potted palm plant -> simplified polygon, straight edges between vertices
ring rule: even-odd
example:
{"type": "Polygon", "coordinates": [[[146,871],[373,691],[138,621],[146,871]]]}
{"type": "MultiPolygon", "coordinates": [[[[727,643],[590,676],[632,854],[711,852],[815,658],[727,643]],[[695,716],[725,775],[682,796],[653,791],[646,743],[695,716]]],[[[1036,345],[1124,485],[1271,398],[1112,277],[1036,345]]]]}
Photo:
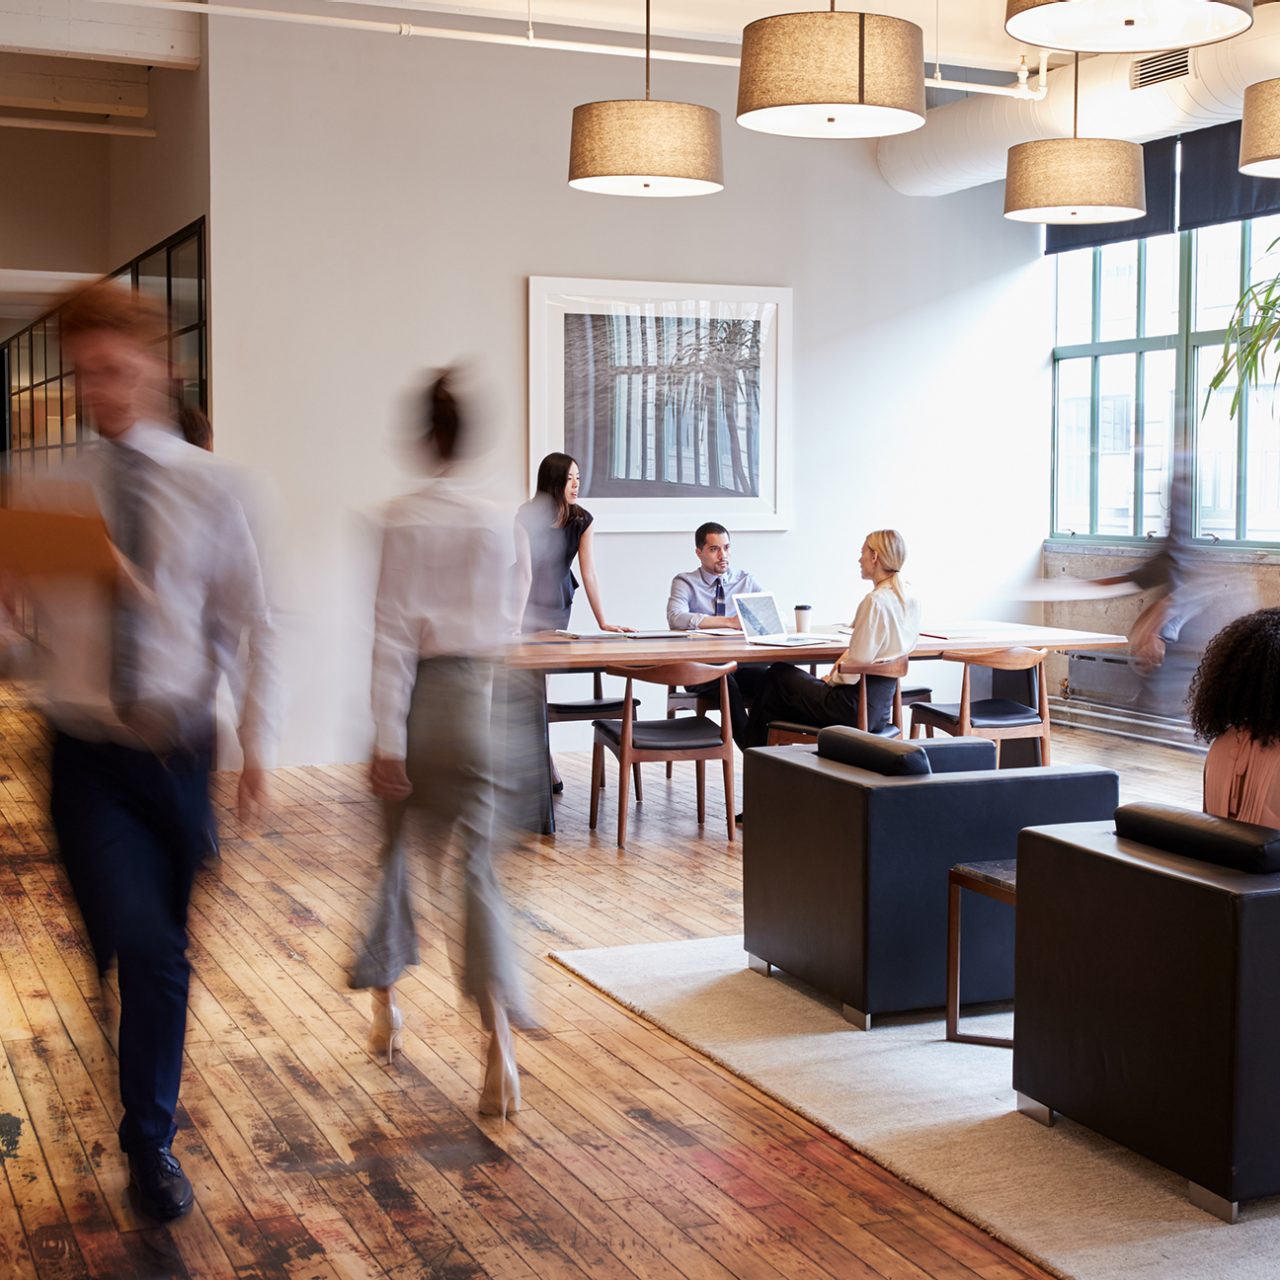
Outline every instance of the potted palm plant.
{"type": "MultiPolygon", "coordinates": [[[[1271,379],[1273,390],[1280,381],[1280,361],[1275,360],[1280,348],[1280,275],[1246,286],[1236,305],[1226,331],[1221,364],[1210,381],[1205,402],[1206,409],[1212,395],[1234,377],[1235,385],[1230,411],[1233,416],[1238,410],[1241,396],[1247,386],[1261,386],[1274,363],[1275,372],[1271,379]]],[[[1280,243],[1278,239],[1268,249],[1269,256],[1280,243]]]]}

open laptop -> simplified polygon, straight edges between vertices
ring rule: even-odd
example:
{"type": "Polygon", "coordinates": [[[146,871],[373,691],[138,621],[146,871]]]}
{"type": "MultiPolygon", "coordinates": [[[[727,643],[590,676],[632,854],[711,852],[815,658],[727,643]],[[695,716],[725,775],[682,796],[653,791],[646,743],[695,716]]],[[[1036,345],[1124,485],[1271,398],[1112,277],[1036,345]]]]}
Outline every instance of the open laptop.
{"type": "Polygon", "coordinates": [[[766,592],[733,594],[732,599],[748,643],[783,647],[802,646],[831,641],[842,641],[845,637],[832,633],[809,632],[800,634],[787,632],[773,594],[766,592]]]}

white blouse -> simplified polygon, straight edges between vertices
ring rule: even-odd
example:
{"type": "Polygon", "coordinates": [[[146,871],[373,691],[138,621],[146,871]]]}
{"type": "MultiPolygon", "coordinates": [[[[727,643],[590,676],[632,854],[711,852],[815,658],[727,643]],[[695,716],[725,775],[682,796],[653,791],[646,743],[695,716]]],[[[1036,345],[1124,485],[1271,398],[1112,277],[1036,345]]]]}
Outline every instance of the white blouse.
{"type": "MultiPolygon", "coordinates": [[[[854,666],[863,666],[909,655],[914,649],[919,640],[920,606],[916,599],[895,589],[895,577],[884,580],[863,598],[858,607],[853,622],[850,643],[840,662],[854,666]]],[[[856,684],[859,678],[857,674],[842,672],[839,663],[827,677],[828,684],[856,684]]]]}

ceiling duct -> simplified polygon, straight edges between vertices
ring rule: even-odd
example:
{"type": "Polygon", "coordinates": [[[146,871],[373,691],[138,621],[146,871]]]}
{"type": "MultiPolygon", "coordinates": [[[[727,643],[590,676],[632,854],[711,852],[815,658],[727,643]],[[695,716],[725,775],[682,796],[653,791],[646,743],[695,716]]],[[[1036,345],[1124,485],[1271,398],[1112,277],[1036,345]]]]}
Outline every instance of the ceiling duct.
{"type": "Polygon", "coordinates": [[[1131,63],[1129,80],[1130,88],[1135,90],[1189,75],[1191,71],[1190,50],[1180,49],[1137,58],[1131,63]]]}
{"type": "MultiPolygon", "coordinates": [[[[1142,142],[1241,118],[1244,90],[1253,83],[1275,77],[1280,64],[1280,3],[1259,6],[1251,30],[1224,43],[1198,48],[1192,58],[1183,51],[1139,58],[1129,55],[1100,55],[1080,61],[1080,134],[1142,142]],[[1130,87],[1138,64],[1152,64],[1139,87],[1130,87]],[[1188,59],[1186,74],[1173,72],[1178,56],[1188,59]]],[[[977,96],[929,110],[925,126],[911,134],[882,139],[876,148],[880,170],[889,185],[905,195],[939,196],[1004,179],[1008,148],[1025,141],[1070,135],[1072,120],[1071,68],[1063,67],[1047,74],[1048,93],[1042,102],[977,96]]]]}

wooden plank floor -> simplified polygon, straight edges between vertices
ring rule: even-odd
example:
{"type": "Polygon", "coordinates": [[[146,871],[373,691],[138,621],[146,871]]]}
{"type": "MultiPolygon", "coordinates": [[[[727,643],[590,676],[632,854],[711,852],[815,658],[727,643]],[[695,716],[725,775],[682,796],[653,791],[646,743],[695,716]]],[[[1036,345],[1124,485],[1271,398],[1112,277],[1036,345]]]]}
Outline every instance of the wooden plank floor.
{"type": "MultiPolygon", "coordinates": [[[[177,1150],[198,1191],[196,1211],[174,1227],[151,1226],[131,1213],[114,1129],[119,1117],[110,1017],[48,836],[44,736],[12,689],[0,689],[0,1272],[3,1277],[431,1277],[598,1277],[607,1280],[858,1277],[1017,1280],[1046,1274],[817,1128],[580,984],[545,959],[549,949],[717,935],[740,929],[740,849],[722,840],[723,807],[712,785],[705,839],[698,839],[690,765],[670,785],[652,768],[625,855],[611,841],[614,785],[605,798],[600,839],[586,833],[586,758],[562,756],[561,834],[508,856],[503,865],[540,1028],[519,1037],[525,1108],[508,1123],[476,1116],[483,1038],[475,1010],[458,996],[450,967],[460,945],[457,863],[417,861],[424,963],[400,985],[407,1050],[389,1070],[367,1058],[368,998],[347,992],[343,972],[369,903],[378,820],[358,767],[281,770],[272,831],[250,841],[225,817],[222,861],[200,876],[191,918],[194,981],[177,1150]]],[[[1111,762],[1123,772],[1126,797],[1198,804],[1199,758],[1067,730],[1054,740],[1058,760],[1111,762]]],[[[231,800],[230,780],[218,778],[219,802],[231,800]]]]}

